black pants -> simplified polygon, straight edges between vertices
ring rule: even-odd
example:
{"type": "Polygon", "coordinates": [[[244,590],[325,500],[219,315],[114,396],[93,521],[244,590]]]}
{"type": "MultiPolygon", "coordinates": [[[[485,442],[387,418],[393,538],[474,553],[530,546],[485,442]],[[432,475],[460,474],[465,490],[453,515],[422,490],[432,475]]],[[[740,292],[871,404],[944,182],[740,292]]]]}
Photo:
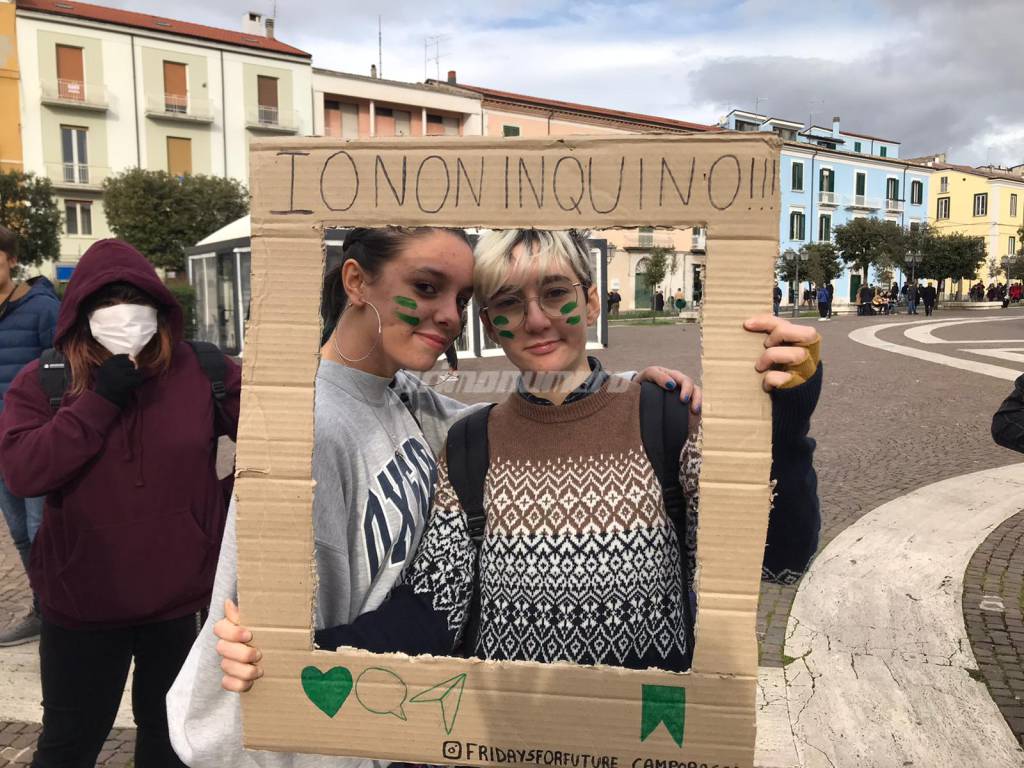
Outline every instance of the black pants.
{"type": "Polygon", "coordinates": [[[135,752],[135,768],[177,768],[183,765],[171,749],[166,718],[165,696],[181,667],[197,634],[197,615],[190,615],[176,620],[113,630],[71,630],[43,621],[39,650],[40,656],[44,715],[42,730],[32,764],[33,768],[92,768],[114,722],[133,657],[135,662],[132,695],[133,714],[137,729],[135,752]]]}
{"type": "Polygon", "coordinates": [[[828,317],[829,313],[829,304],[826,302],[822,302],[818,301],[818,309],[820,317],[824,318],[828,317]]]}
{"type": "Polygon", "coordinates": [[[934,303],[925,303],[925,312],[926,316],[931,316],[933,312],[934,307],[934,303]]]}

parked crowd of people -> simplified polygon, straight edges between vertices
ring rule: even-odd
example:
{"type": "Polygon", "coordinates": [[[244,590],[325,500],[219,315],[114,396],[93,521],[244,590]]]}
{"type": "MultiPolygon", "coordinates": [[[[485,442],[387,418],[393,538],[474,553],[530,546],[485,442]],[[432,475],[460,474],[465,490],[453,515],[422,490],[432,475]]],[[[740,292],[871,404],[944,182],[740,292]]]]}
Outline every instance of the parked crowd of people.
{"type": "MultiPolygon", "coordinates": [[[[322,307],[325,324],[315,397],[314,504],[317,642],[323,647],[350,644],[372,649],[686,670],[692,655],[701,393],[688,376],[652,365],[623,387],[609,387],[609,373],[586,350],[586,335],[601,307],[583,235],[525,230],[491,233],[473,249],[457,229],[352,229],[345,241],[343,263],[325,279],[322,307]],[[449,472],[449,434],[479,435],[482,427],[529,490],[531,468],[551,459],[579,466],[571,481],[584,486],[598,478],[585,470],[596,458],[608,464],[599,477],[631,475],[641,486],[625,494],[596,493],[604,506],[639,503],[597,514],[577,509],[556,532],[536,532],[538,549],[566,579],[555,586],[566,616],[583,615],[616,587],[592,575],[585,548],[565,549],[563,539],[584,535],[616,539],[615,580],[625,574],[646,588],[635,593],[617,643],[592,647],[579,627],[523,604],[498,606],[499,594],[530,594],[507,582],[527,579],[512,529],[502,523],[514,510],[496,502],[475,517],[463,500],[466,481],[449,472]],[[474,292],[481,300],[485,328],[521,373],[517,390],[494,409],[465,405],[433,391],[411,372],[429,369],[461,332],[465,307],[474,292]],[[633,471],[633,462],[648,462],[639,414],[643,402],[660,402],[672,431],[663,444],[678,446],[654,472],[633,471]],[[369,480],[394,465],[424,468],[422,493],[408,493],[405,509],[376,495],[369,480]],[[500,610],[549,624],[530,636],[548,637],[543,647],[528,646],[492,619],[500,610]],[[383,552],[361,534],[363,513],[373,501],[392,534],[383,552]],[[594,531],[593,519],[616,520],[625,513],[643,524],[594,531]],[[481,608],[469,629],[468,595],[477,590],[481,608]],[[680,485],[677,502],[661,501],[664,483],[680,485]],[[673,642],[651,644],[668,632],[673,642]]],[[[46,278],[17,282],[17,237],[0,227],[0,504],[37,600],[28,616],[13,618],[0,637],[5,645],[38,640],[44,719],[32,766],[92,766],[112,725],[132,663],[137,767],[244,765],[237,692],[249,688],[261,674],[249,632],[237,624],[235,512],[230,479],[217,477],[217,438],[237,434],[241,383],[240,366],[214,348],[185,340],[182,310],[146,258],[125,242],[100,240],[82,256],[61,302],[46,278]]],[[[747,332],[765,336],[765,352],[752,362],[773,402],[775,501],[762,568],[766,578],[791,579],[804,570],[816,549],[820,520],[808,423],[821,389],[820,339],[814,330],[762,315],[745,322],[747,332]]],[[[294,756],[268,756],[268,765],[288,765],[294,756]]]]}

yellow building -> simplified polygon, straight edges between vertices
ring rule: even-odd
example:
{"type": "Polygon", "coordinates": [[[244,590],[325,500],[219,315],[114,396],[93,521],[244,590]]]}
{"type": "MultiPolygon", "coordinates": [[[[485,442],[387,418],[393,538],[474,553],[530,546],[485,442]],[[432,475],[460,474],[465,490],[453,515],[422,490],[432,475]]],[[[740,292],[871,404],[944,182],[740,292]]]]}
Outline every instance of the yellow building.
{"type": "Polygon", "coordinates": [[[3,117],[0,121],[0,172],[22,170],[22,156],[19,93],[19,82],[20,78],[16,32],[16,10],[14,0],[0,0],[0,113],[3,117]]]}
{"type": "MultiPolygon", "coordinates": [[[[1011,172],[940,163],[934,163],[930,189],[932,219],[930,223],[935,230],[944,234],[958,232],[985,238],[986,260],[979,271],[979,277],[985,284],[996,279],[990,273],[989,264],[993,259],[1000,267],[1005,256],[1016,254],[1021,246],[1019,230],[1024,223],[1024,178],[1011,172]]],[[[1015,280],[1024,277],[1024,262],[1018,260],[1011,268],[1010,277],[1015,280]]]]}

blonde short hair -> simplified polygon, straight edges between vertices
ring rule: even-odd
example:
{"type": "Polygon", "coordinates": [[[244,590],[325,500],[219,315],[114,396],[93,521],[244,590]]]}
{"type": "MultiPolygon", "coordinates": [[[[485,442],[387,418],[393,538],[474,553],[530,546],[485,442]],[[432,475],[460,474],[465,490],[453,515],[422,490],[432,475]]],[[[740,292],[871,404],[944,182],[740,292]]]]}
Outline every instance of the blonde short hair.
{"type": "Polygon", "coordinates": [[[554,265],[568,267],[586,288],[594,283],[588,243],[589,232],[584,230],[551,230],[513,229],[490,231],[478,240],[475,250],[474,291],[478,301],[484,304],[505,284],[511,272],[518,266],[515,251],[520,245],[529,254],[541,275],[548,273],[554,265]]]}

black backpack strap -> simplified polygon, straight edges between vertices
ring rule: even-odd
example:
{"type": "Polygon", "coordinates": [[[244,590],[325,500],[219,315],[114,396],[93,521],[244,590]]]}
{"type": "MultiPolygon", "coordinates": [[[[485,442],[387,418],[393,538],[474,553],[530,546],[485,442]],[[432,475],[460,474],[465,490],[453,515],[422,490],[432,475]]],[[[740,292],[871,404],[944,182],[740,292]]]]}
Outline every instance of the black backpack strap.
{"type": "Polygon", "coordinates": [[[640,417],[641,435],[645,451],[661,486],[667,516],[672,523],[676,533],[683,579],[684,613],[687,629],[687,649],[686,668],[691,665],[694,643],[694,613],[690,598],[690,586],[693,575],[690,571],[687,546],[688,536],[688,523],[686,511],[686,497],[679,478],[681,454],[689,433],[689,407],[680,401],[677,390],[666,391],[653,382],[641,382],[640,417]]]}
{"type": "Polygon", "coordinates": [[[481,605],[479,567],[480,552],[486,521],[486,511],[484,507],[484,494],[486,477],[489,466],[489,445],[487,429],[490,411],[494,404],[490,404],[459,420],[449,429],[446,445],[446,457],[449,480],[467,517],[467,525],[470,538],[476,550],[473,580],[473,590],[468,619],[461,646],[464,655],[473,655],[479,631],[481,605]]]}
{"type": "Polygon", "coordinates": [[[209,342],[192,340],[188,342],[196,355],[200,366],[211,383],[211,389],[215,404],[219,405],[226,398],[226,386],[225,382],[228,368],[224,354],[217,345],[209,342]]]}
{"type": "Polygon", "coordinates": [[[55,411],[59,408],[70,381],[70,374],[64,355],[54,348],[48,348],[41,353],[40,358],[39,373],[41,386],[49,401],[50,407],[55,411]]]}

